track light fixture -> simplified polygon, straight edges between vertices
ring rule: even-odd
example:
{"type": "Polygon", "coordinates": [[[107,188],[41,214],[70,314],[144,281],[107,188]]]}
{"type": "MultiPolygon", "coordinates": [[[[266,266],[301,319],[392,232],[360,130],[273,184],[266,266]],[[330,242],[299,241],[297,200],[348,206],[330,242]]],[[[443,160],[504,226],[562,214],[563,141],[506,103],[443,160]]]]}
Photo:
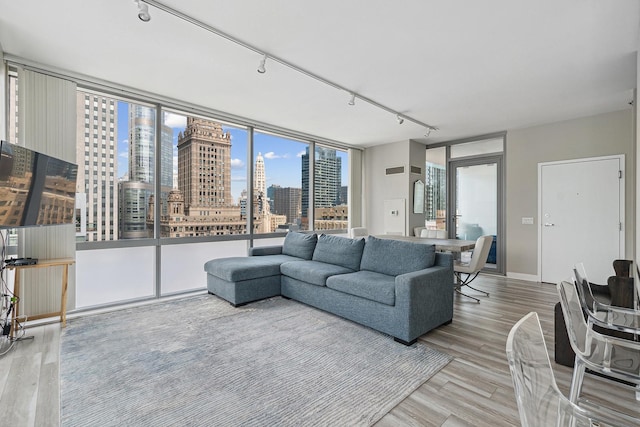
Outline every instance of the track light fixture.
{"type": "Polygon", "coordinates": [[[408,115],[398,113],[397,111],[382,104],[364,95],[355,92],[339,84],[327,79],[276,56],[268,55],[256,46],[250,44],[238,39],[231,35],[196,18],[186,14],[163,3],[163,0],[132,0],[138,6],[138,16],[141,21],[146,22],[150,21],[151,17],[149,13],[149,5],[153,7],[154,11],[159,10],[175,17],[187,23],[200,28],[218,37],[222,38],[250,51],[263,56],[257,69],[258,73],[263,74],[267,72],[265,66],[267,58],[281,65],[333,88],[340,91],[349,93],[350,97],[348,105],[354,106],[357,98],[365,103],[382,110],[390,114],[395,114],[399,125],[406,121],[425,128],[425,137],[429,137],[432,130],[435,131],[439,129],[429,124],[416,119],[408,115]]]}
{"type": "Polygon", "coordinates": [[[261,59],[259,67],[257,68],[257,72],[261,74],[262,74],[266,73],[266,69],[265,66],[267,58],[267,56],[265,53],[262,59],[261,59]]]}
{"type": "Polygon", "coordinates": [[[138,17],[141,21],[145,22],[149,22],[151,19],[151,17],[149,13],[148,6],[147,4],[143,3],[139,0],[134,0],[138,7],[138,17]]]}

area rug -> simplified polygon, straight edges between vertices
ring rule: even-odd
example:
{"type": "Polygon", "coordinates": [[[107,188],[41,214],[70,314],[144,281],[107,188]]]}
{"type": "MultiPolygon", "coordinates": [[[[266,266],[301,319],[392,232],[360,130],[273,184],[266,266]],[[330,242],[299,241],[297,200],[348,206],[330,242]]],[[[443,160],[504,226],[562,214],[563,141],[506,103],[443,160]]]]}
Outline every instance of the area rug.
{"type": "Polygon", "coordinates": [[[302,304],[277,297],[237,309],[209,294],[141,307],[70,320],[61,337],[61,425],[66,426],[235,426],[370,425],[374,423],[450,361],[451,357],[419,343],[409,347],[397,343],[389,336],[302,304]]]}

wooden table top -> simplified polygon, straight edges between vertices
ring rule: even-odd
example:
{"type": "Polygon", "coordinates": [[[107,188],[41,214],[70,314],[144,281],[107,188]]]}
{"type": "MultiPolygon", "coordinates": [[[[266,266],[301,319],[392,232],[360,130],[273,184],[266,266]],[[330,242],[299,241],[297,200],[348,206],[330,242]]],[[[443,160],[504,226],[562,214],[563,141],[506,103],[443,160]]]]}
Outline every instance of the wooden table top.
{"type": "Polygon", "coordinates": [[[471,250],[475,247],[475,241],[468,240],[448,239],[424,238],[412,236],[390,235],[375,235],[374,237],[385,239],[399,240],[412,242],[422,244],[434,244],[437,251],[463,252],[471,250]]]}

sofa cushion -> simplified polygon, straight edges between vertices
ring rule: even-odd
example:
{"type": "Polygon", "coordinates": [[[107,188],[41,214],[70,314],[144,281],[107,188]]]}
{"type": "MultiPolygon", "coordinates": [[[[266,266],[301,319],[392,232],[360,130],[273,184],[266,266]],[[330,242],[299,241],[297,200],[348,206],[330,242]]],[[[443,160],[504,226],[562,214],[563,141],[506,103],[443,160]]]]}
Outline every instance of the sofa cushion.
{"type": "Polygon", "coordinates": [[[235,257],[214,259],[209,261],[204,264],[204,270],[209,274],[228,281],[233,282],[277,275],[280,275],[280,265],[284,262],[290,262],[295,261],[300,262],[304,261],[299,258],[283,255],[269,255],[265,256],[245,257],[235,257]]]}
{"type": "Polygon", "coordinates": [[[371,271],[359,271],[352,273],[333,276],[329,277],[326,282],[327,287],[341,292],[353,295],[384,304],[392,306],[395,304],[395,278],[391,276],[371,271]]]}
{"type": "Polygon", "coordinates": [[[367,239],[364,247],[360,269],[372,271],[393,276],[399,275],[428,268],[433,266],[435,261],[435,246],[426,244],[388,239],[380,239],[370,235],[367,239]]]}
{"type": "Polygon", "coordinates": [[[364,239],[353,239],[330,235],[321,234],[318,239],[313,255],[312,260],[342,266],[354,271],[359,270],[363,251],[365,244],[364,239]]]}
{"type": "Polygon", "coordinates": [[[286,236],[283,245],[282,254],[297,257],[306,260],[311,260],[317,241],[317,234],[307,234],[296,232],[289,232],[286,236]]]}
{"type": "Polygon", "coordinates": [[[334,275],[348,273],[352,273],[353,270],[341,266],[315,261],[302,261],[298,262],[285,262],[279,267],[282,274],[295,279],[312,284],[325,287],[327,278],[334,275]]]}

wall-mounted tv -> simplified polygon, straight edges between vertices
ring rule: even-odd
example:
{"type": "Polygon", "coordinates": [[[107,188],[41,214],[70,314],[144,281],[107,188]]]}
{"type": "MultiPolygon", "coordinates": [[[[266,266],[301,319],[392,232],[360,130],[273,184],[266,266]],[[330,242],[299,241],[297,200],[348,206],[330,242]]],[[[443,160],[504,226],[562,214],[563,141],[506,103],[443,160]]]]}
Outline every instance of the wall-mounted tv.
{"type": "Polygon", "coordinates": [[[77,172],[77,165],[4,141],[0,141],[0,228],[7,228],[67,224],[75,224],[75,199],[77,172]]]}

